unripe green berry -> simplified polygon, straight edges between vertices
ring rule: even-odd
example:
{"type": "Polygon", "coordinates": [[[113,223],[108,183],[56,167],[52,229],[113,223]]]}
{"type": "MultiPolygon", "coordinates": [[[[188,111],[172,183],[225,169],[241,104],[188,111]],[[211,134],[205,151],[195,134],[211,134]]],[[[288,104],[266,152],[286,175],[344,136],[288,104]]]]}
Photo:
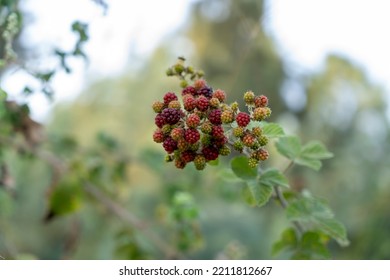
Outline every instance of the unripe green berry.
{"type": "Polygon", "coordinates": [[[181,108],[181,105],[179,101],[178,100],[174,100],[172,101],[168,104],[168,108],[179,109],[181,108]]]}
{"type": "Polygon", "coordinates": [[[205,133],[206,134],[210,134],[212,131],[212,126],[214,126],[210,123],[212,122],[206,121],[201,125],[201,132],[205,133]]]}
{"type": "Polygon", "coordinates": [[[234,127],[232,131],[234,136],[238,138],[241,138],[244,134],[244,128],[242,127],[234,127]]]}
{"type": "Polygon", "coordinates": [[[174,74],[174,72],[172,68],[168,68],[166,71],[166,75],[169,76],[173,76],[174,74]]]}
{"type": "Polygon", "coordinates": [[[190,144],[189,146],[189,150],[193,151],[197,151],[199,149],[200,145],[199,141],[193,144],[190,144]]]}
{"type": "Polygon", "coordinates": [[[167,154],[164,159],[166,163],[167,162],[172,162],[173,160],[173,156],[168,154],[167,154]]]}
{"type": "Polygon", "coordinates": [[[259,142],[260,145],[263,146],[267,145],[269,141],[268,137],[264,135],[262,135],[257,138],[259,142]]]}
{"type": "Polygon", "coordinates": [[[244,147],[243,143],[241,141],[237,141],[233,143],[233,148],[237,151],[242,152],[244,147]]]}
{"type": "Polygon", "coordinates": [[[177,147],[179,151],[184,151],[188,149],[189,147],[189,143],[183,139],[179,139],[177,142],[177,147]]]}
{"type": "Polygon", "coordinates": [[[159,101],[154,102],[152,105],[152,109],[155,111],[153,112],[160,113],[161,113],[164,108],[164,103],[159,101]]]}
{"type": "Polygon", "coordinates": [[[210,99],[209,102],[210,106],[214,108],[218,108],[220,104],[220,101],[216,98],[214,97],[210,99]]]}
{"type": "Polygon", "coordinates": [[[187,87],[188,86],[188,82],[185,80],[181,80],[180,83],[180,87],[183,88],[187,87]]]}
{"type": "Polygon", "coordinates": [[[206,160],[204,156],[202,155],[196,155],[194,161],[193,160],[196,169],[199,170],[203,170],[205,168],[206,164],[206,160]]]}
{"type": "Polygon", "coordinates": [[[233,111],[236,112],[238,111],[239,107],[238,103],[237,102],[233,102],[230,106],[233,111]]]}
{"type": "Polygon", "coordinates": [[[181,74],[184,70],[185,69],[183,65],[180,63],[178,63],[174,65],[174,69],[176,73],[181,74]]]}
{"type": "Polygon", "coordinates": [[[201,138],[201,142],[204,146],[208,146],[210,145],[212,140],[212,136],[207,134],[203,134],[201,138]]]}
{"type": "Polygon", "coordinates": [[[252,105],[254,104],[255,94],[251,91],[247,91],[244,95],[244,100],[247,105],[252,105]]]}
{"type": "Polygon", "coordinates": [[[222,123],[227,124],[229,124],[233,122],[234,120],[234,115],[233,111],[229,110],[226,110],[221,113],[221,119],[222,123]]]}
{"type": "Polygon", "coordinates": [[[254,158],[252,158],[252,157],[248,159],[248,166],[251,168],[256,168],[258,164],[258,160],[254,158]]]}
{"type": "Polygon", "coordinates": [[[258,107],[253,110],[253,113],[252,118],[256,121],[261,121],[269,117],[271,113],[271,110],[267,107],[258,107]]]}
{"type": "Polygon", "coordinates": [[[188,66],[186,70],[188,72],[186,73],[193,74],[194,74],[194,68],[192,66],[188,66]]]}
{"type": "Polygon", "coordinates": [[[261,127],[253,127],[252,130],[252,134],[257,137],[261,136],[262,135],[262,131],[261,127]]]}
{"type": "Polygon", "coordinates": [[[231,152],[230,148],[228,146],[224,145],[224,146],[220,148],[219,153],[220,155],[225,156],[229,155],[231,152]]]}
{"type": "Polygon", "coordinates": [[[166,135],[170,134],[170,133],[172,129],[171,125],[167,124],[165,124],[161,129],[164,134],[166,135]]]}

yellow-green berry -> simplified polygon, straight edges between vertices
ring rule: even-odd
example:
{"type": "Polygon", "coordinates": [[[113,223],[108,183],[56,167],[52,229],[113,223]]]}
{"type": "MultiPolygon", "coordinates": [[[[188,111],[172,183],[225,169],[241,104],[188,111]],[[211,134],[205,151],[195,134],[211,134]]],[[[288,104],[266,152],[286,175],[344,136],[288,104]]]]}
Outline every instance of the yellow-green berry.
{"type": "Polygon", "coordinates": [[[172,101],[168,104],[168,108],[179,109],[181,108],[181,105],[179,101],[178,100],[174,100],[172,101]]]}
{"type": "Polygon", "coordinates": [[[253,127],[252,130],[252,134],[257,137],[261,136],[262,135],[262,131],[261,127],[253,127]]]}
{"type": "Polygon", "coordinates": [[[233,143],[233,148],[237,151],[242,152],[244,147],[243,143],[241,141],[237,141],[233,143]]]}
{"type": "Polygon", "coordinates": [[[204,156],[202,155],[196,155],[193,162],[194,162],[195,168],[198,170],[203,170],[205,168],[206,164],[206,160],[204,156]]]}
{"type": "Polygon", "coordinates": [[[221,113],[221,119],[222,123],[227,124],[229,124],[233,122],[234,120],[234,115],[233,111],[229,110],[226,110],[221,113]]]}
{"type": "Polygon", "coordinates": [[[258,160],[254,158],[252,158],[252,157],[248,159],[248,166],[251,168],[256,168],[258,164],[258,160]]]}
{"type": "Polygon", "coordinates": [[[226,156],[230,154],[231,152],[230,148],[227,146],[225,145],[219,149],[219,154],[223,156],[226,156]]]}
{"type": "Polygon", "coordinates": [[[157,101],[152,104],[152,109],[153,109],[155,113],[161,113],[164,108],[164,103],[159,101],[157,101]]]}
{"type": "Polygon", "coordinates": [[[247,91],[244,95],[244,100],[247,105],[253,105],[254,103],[255,98],[255,94],[251,91],[247,91]]]}
{"type": "Polygon", "coordinates": [[[244,128],[242,127],[236,127],[232,129],[233,136],[234,136],[238,138],[242,137],[244,134],[244,128]]]}
{"type": "Polygon", "coordinates": [[[257,138],[259,142],[260,145],[263,146],[267,145],[269,141],[268,137],[264,135],[262,135],[257,138]]]}

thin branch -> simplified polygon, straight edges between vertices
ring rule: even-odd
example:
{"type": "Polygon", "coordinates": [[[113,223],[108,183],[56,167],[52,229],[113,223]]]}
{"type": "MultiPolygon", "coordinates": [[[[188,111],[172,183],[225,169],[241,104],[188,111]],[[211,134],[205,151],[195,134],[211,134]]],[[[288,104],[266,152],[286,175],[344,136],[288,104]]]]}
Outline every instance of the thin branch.
{"type": "Polygon", "coordinates": [[[106,196],[100,191],[95,186],[88,182],[87,181],[84,185],[84,190],[106,207],[106,209],[126,223],[130,226],[137,229],[143,233],[148,239],[154,243],[156,247],[164,253],[168,259],[174,259],[179,258],[183,259],[183,256],[178,252],[166,244],[168,243],[161,239],[147,228],[145,224],[134,215],[117,203],[106,196]]]}

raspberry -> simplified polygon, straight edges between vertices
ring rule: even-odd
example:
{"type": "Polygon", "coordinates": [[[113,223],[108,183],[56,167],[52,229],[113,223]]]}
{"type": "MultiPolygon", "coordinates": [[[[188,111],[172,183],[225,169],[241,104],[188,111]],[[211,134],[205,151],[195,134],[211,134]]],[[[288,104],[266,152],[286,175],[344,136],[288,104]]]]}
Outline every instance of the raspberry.
{"type": "Polygon", "coordinates": [[[226,110],[221,113],[221,119],[222,123],[227,124],[232,123],[234,120],[234,115],[233,111],[229,110],[226,110]]]}
{"type": "Polygon", "coordinates": [[[164,108],[164,103],[160,102],[161,101],[157,101],[152,104],[152,109],[153,107],[154,112],[158,113],[162,113],[161,112],[164,108]]]}
{"type": "Polygon", "coordinates": [[[182,139],[179,139],[177,142],[177,147],[179,151],[184,151],[188,149],[189,148],[189,144],[186,140],[182,139]]]}
{"type": "Polygon", "coordinates": [[[262,131],[261,127],[253,127],[252,130],[252,134],[257,137],[261,136],[262,132],[262,131]]]}
{"type": "Polygon", "coordinates": [[[197,101],[196,105],[199,110],[201,111],[205,111],[207,110],[209,106],[209,102],[207,98],[203,96],[201,96],[195,101],[197,101]]]}
{"type": "Polygon", "coordinates": [[[231,151],[229,147],[225,145],[223,146],[219,149],[219,154],[223,156],[225,156],[229,155],[231,151]]]}
{"type": "Polygon", "coordinates": [[[182,95],[184,96],[188,94],[191,95],[195,95],[196,93],[196,89],[192,86],[189,86],[185,87],[182,91],[182,95]]]}
{"type": "Polygon", "coordinates": [[[209,121],[205,121],[201,126],[201,128],[200,128],[202,132],[206,134],[210,134],[212,131],[212,125],[209,121]]]}
{"type": "Polygon", "coordinates": [[[211,87],[207,86],[204,86],[197,90],[197,94],[200,95],[202,95],[209,99],[213,96],[212,95],[213,91],[211,87]]]}
{"type": "Polygon", "coordinates": [[[175,166],[179,169],[184,169],[186,165],[186,162],[185,162],[181,159],[180,158],[176,158],[174,164],[175,162],[175,166]]]}
{"type": "Polygon", "coordinates": [[[224,91],[220,89],[218,89],[214,91],[213,96],[213,97],[217,98],[220,102],[224,102],[226,98],[226,95],[224,91]]]}
{"type": "Polygon", "coordinates": [[[223,139],[224,137],[224,128],[223,130],[222,126],[213,126],[212,129],[212,136],[216,139],[223,139]]]}
{"type": "Polygon", "coordinates": [[[214,97],[210,99],[209,102],[210,106],[214,108],[218,108],[220,104],[220,102],[216,97],[215,99],[214,97]]]}
{"type": "Polygon", "coordinates": [[[237,124],[242,127],[246,127],[249,123],[250,121],[250,117],[247,113],[241,112],[237,114],[236,119],[237,124]]]}
{"type": "Polygon", "coordinates": [[[169,92],[165,94],[163,98],[164,100],[164,104],[167,105],[172,101],[177,100],[178,100],[178,98],[175,93],[171,92],[169,92]]]}
{"type": "Polygon", "coordinates": [[[197,104],[196,100],[193,96],[189,95],[185,95],[183,98],[184,108],[186,111],[190,112],[195,109],[197,104]]]}
{"type": "Polygon", "coordinates": [[[184,136],[185,140],[190,144],[196,143],[200,138],[200,133],[195,129],[187,129],[184,136]]]}
{"type": "Polygon", "coordinates": [[[153,134],[153,138],[154,142],[158,143],[162,143],[164,140],[165,139],[164,134],[161,129],[157,129],[153,134]]]}
{"type": "Polygon", "coordinates": [[[237,127],[233,128],[233,132],[232,130],[234,136],[238,138],[242,137],[244,134],[244,128],[242,127],[237,127]]]}
{"type": "Polygon", "coordinates": [[[202,88],[206,86],[206,81],[203,79],[199,79],[194,82],[194,86],[197,90],[198,89],[202,88]]]}
{"type": "Polygon", "coordinates": [[[173,128],[170,134],[171,138],[176,141],[178,141],[178,140],[183,138],[184,136],[184,130],[181,128],[173,128]]]}
{"type": "Polygon", "coordinates": [[[254,103],[255,98],[255,94],[251,91],[247,91],[244,95],[244,98],[243,98],[246,104],[249,105],[253,105],[254,103]]]}
{"type": "Polygon", "coordinates": [[[247,134],[242,138],[242,142],[245,146],[250,147],[252,147],[254,144],[256,140],[254,136],[248,133],[249,134],[247,134]]]}
{"type": "Polygon", "coordinates": [[[258,107],[266,107],[268,104],[268,98],[266,96],[262,95],[258,96],[256,96],[254,102],[255,102],[255,106],[258,107]]]}
{"type": "Polygon", "coordinates": [[[162,126],[166,123],[165,119],[161,113],[160,113],[156,115],[155,119],[155,123],[157,127],[162,128],[162,126]]]}
{"type": "Polygon", "coordinates": [[[262,107],[257,107],[259,108],[255,108],[253,112],[253,119],[256,121],[261,121],[265,119],[269,113],[270,112],[266,109],[268,108],[262,107]]]}
{"type": "Polygon", "coordinates": [[[181,108],[181,105],[179,101],[178,100],[174,100],[172,101],[168,104],[168,108],[179,109],[181,108]]]}
{"type": "Polygon", "coordinates": [[[181,159],[186,163],[188,163],[194,160],[196,155],[193,151],[184,151],[181,155],[181,159]]]}
{"type": "Polygon", "coordinates": [[[263,146],[267,145],[269,140],[267,136],[263,135],[259,137],[258,136],[258,141],[261,146],[263,146]]]}
{"type": "Polygon", "coordinates": [[[195,156],[194,161],[195,168],[198,170],[203,170],[205,168],[206,164],[206,160],[204,156],[199,154],[195,156]]]}
{"type": "Polygon", "coordinates": [[[200,117],[196,114],[190,114],[187,118],[186,122],[187,126],[191,128],[195,128],[199,125],[200,121],[200,117]]]}
{"type": "Polygon", "coordinates": [[[180,110],[175,109],[171,108],[167,108],[163,110],[161,114],[164,118],[166,123],[173,125],[177,123],[180,119],[181,115],[180,110]]]}
{"type": "Polygon", "coordinates": [[[248,166],[251,168],[256,168],[256,167],[258,164],[258,160],[254,158],[249,158],[248,161],[248,166]]]}
{"type": "Polygon", "coordinates": [[[175,141],[170,137],[169,137],[163,142],[163,146],[166,151],[166,152],[171,153],[173,153],[177,148],[177,142],[175,141]]]}
{"type": "Polygon", "coordinates": [[[219,109],[215,109],[213,110],[209,113],[208,118],[212,124],[217,125],[218,125],[222,124],[221,117],[221,110],[219,109]]]}
{"type": "Polygon", "coordinates": [[[242,152],[244,147],[242,142],[241,141],[237,141],[233,143],[233,148],[237,151],[242,152]]]}
{"type": "Polygon", "coordinates": [[[214,160],[218,158],[219,153],[218,149],[217,149],[213,147],[204,147],[202,150],[202,154],[203,154],[206,160],[214,160]]]}

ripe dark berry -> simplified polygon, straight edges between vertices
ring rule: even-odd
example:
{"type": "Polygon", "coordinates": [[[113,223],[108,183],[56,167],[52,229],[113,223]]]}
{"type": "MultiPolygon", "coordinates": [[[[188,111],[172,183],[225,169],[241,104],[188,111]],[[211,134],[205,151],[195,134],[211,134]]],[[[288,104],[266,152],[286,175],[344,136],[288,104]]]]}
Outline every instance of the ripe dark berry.
{"type": "Polygon", "coordinates": [[[192,96],[196,95],[197,89],[196,91],[195,87],[191,86],[189,86],[185,87],[182,91],[182,95],[184,96],[188,94],[190,95],[194,95],[192,96]]]}
{"type": "Polygon", "coordinates": [[[211,87],[205,86],[197,90],[197,94],[200,95],[202,95],[209,99],[212,97],[213,91],[211,87]]]}
{"type": "Polygon", "coordinates": [[[212,129],[212,136],[216,139],[223,139],[224,137],[224,128],[223,130],[222,126],[213,126],[212,129]]]}
{"type": "Polygon", "coordinates": [[[168,137],[168,139],[167,137],[163,143],[163,146],[166,152],[171,153],[173,153],[177,148],[177,142],[175,141],[170,137],[168,137]]]}
{"type": "Polygon", "coordinates": [[[220,125],[222,124],[221,117],[221,110],[219,109],[215,109],[213,110],[209,113],[208,118],[211,123],[215,125],[220,125]]]}
{"type": "Polygon", "coordinates": [[[163,98],[164,100],[164,104],[167,105],[172,101],[177,100],[178,100],[178,98],[175,93],[171,92],[169,92],[165,94],[163,98]]]}
{"type": "Polygon", "coordinates": [[[197,129],[187,129],[185,132],[184,139],[190,144],[196,143],[200,138],[200,134],[197,129]]]}
{"type": "Polygon", "coordinates": [[[213,147],[204,147],[202,150],[202,154],[203,154],[206,160],[214,160],[218,158],[219,153],[218,149],[217,149],[213,147]]]}
{"type": "Polygon", "coordinates": [[[164,140],[165,139],[164,134],[161,129],[157,129],[153,134],[153,138],[154,142],[158,143],[162,143],[164,140]]]}
{"type": "Polygon", "coordinates": [[[184,151],[181,155],[181,159],[186,163],[188,163],[194,160],[196,155],[195,152],[191,151],[184,151]]]}
{"type": "Polygon", "coordinates": [[[224,102],[226,98],[226,95],[224,91],[220,89],[218,89],[214,91],[213,96],[213,97],[217,98],[220,102],[224,102]]]}
{"type": "Polygon", "coordinates": [[[205,111],[207,110],[209,106],[209,102],[207,98],[203,96],[200,96],[197,100],[197,105],[196,105],[199,110],[201,111],[205,111]]]}
{"type": "Polygon", "coordinates": [[[242,127],[246,127],[248,125],[250,121],[250,117],[247,113],[243,112],[241,112],[237,114],[236,119],[237,124],[242,127]]]}
{"type": "Polygon", "coordinates": [[[191,128],[195,128],[199,125],[200,121],[200,117],[197,114],[193,113],[194,114],[190,114],[187,118],[186,122],[187,126],[191,128]]]}
{"type": "Polygon", "coordinates": [[[268,98],[266,96],[262,95],[260,96],[256,96],[254,102],[255,102],[255,106],[258,107],[266,107],[268,104],[268,98]]]}
{"type": "Polygon", "coordinates": [[[169,124],[173,125],[177,123],[180,119],[181,115],[180,110],[175,109],[171,108],[167,108],[163,110],[161,114],[165,120],[166,123],[169,124]]]}
{"type": "Polygon", "coordinates": [[[197,103],[195,98],[191,95],[186,95],[183,97],[184,109],[189,112],[190,112],[196,108],[197,103]]]}
{"type": "Polygon", "coordinates": [[[155,118],[155,123],[157,127],[162,128],[165,123],[166,125],[166,123],[165,119],[161,113],[159,114],[157,114],[155,118]]]}

